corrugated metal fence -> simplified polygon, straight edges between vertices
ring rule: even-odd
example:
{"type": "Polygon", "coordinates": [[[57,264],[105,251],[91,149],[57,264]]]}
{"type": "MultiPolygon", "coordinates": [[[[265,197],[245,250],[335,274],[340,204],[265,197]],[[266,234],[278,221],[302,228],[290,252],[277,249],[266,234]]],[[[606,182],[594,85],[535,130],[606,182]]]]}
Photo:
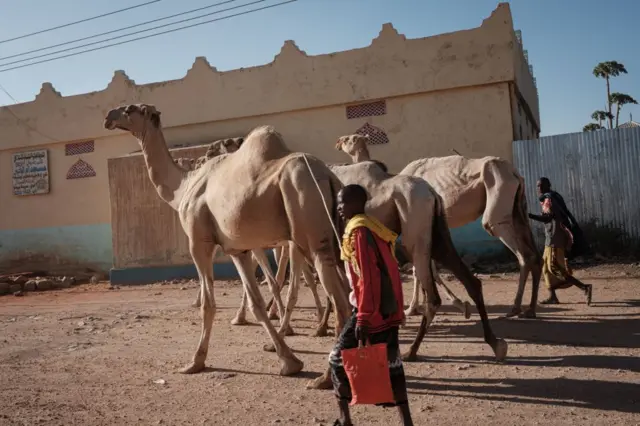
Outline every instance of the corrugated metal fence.
{"type": "MultiPolygon", "coordinates": [[[[632,248],[638,249],[640,242],[640,128],[629,128],[567,134],[545,137],[535,140],[513,142],[514,164],[525,179],[526,193],[530,211],[539,212],[535,182],[540,176],[547,176],[551,181],[552,187],[563,196],[573,214],[582,225],[589,241],[600,253],[619,254],[632,248]]],[[[538,231],[536,240],[541,237],[538,231]]]]}

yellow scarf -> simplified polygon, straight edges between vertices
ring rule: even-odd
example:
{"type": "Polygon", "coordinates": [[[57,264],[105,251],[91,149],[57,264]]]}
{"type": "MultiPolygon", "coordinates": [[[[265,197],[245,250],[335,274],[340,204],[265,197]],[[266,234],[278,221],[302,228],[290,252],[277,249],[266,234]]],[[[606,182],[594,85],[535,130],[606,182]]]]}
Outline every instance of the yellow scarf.
{"type": "Polygon", "coordinates": [[[341,249],[341,259],[350,262],[356,272],[359,270],[356,257],[354,241],[352,235],[353,231],[357,228],[362,227],[366,227],[380,238],[391,245],[391,252],[395,259],[395,246],[398,235],[389,229],[375,218],[364,214],[360,214],[351,218],[347,224],[343,237],[341,249]]]}

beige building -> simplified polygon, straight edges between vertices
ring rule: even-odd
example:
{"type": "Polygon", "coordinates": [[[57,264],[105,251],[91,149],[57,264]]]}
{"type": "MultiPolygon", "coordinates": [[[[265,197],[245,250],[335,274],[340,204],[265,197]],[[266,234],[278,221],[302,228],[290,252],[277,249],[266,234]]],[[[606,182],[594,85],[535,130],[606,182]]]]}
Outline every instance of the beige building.
{"type": "MultiPolygon", "coordinates": [[[[0,109],[0,271],[85,267],[101,270],[110,269],[113,257],[107,159],[129,154],[139,148],[130,134],[107,132],[102,125],[105,113],[116,105],[139,102],[154,104],[161,112],[169,145],[191,145],[244,134],[259,124],[273,124],[281,132],[292,150],[309,152],[328,162],[345,162],[348,158],[333,149],[338,136],[358,132],[372,135],[372,155],[386,163],[395,172],[418,157],[451,155],[454,149],[465,156],[497,155],[512,160],[512,140],[537,138],[540,127],[537,89],[519,39],[514,31],[509,4],[503,3],[477,28],[418,39],[408,39],[387,23],[369,47],[311,57],[287,40],[271,64],[220,73],[203,58],[198,58],[182,79],[138,86],[119,70],[104,90],[75,96],[62,96],[47,82],[33,101],[0,109]]],[[[463,242],[486,238],[470,228],[460,232],[463,242]]]]}

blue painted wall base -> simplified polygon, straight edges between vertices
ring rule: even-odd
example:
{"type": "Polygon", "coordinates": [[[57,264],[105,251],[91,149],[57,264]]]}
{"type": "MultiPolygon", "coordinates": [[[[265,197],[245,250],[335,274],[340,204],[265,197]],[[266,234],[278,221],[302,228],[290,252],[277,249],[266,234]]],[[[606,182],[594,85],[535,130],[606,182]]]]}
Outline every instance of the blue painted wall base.
{"type": "MultiPolygon", "coordinates": [[[[177,279],[198,279],[198,274],[194,264],[188,265],[178,265],[130,268],[118,269],[114,268],[110,270],[110,281],[112,285],[135,285],[148,284],[156,282],[177,279]]],[[[239,275],[235,266],[232,262],[227,263],[214,263],[214,279],[221,280],[239,279],[239,275]]],[[[276,271],[277,265],[271,251],[267,255],[273,271],[276,271]]]]}

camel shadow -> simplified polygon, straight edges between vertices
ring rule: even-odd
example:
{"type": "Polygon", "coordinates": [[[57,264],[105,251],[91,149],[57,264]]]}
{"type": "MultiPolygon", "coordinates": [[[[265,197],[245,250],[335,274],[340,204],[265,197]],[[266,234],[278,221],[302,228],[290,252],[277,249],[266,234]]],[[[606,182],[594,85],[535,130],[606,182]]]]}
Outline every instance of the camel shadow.
{"type": "MultiPolygon", "coordinates": [[[[599,369],[622,370],[636,373],[640,373],[640,358],[632,356],[594,355],[570,355],[566,356],[560,355],[558,356],[528,356],[508,359],[507,363],[512,366],[551,367],[567,367],[591,369],[599,369]]],[[[450,356],[438,357],[422,356],[420,360],[431,364],[446,363],[459,363],[467,365],[486,365],[488,356],[462,356],[448,357],[450,356]]]]}
{"type": "Polygon", "coordinates": [[[453,379],[447,378],[426,380],[421,378],[409,376],[407,386],[411,393],[419,395],[434,395],[453,396],[490,401],[497,401],[511,403],[549,405],[631,413],[640,413],[640,404],[638,404],[638,385],[632,383],[595,380],[581,380],[565,378],[523,379],[508,378],[498,379],[485,379],[475,378],[453,379]]]}
{"type": "MultiPolygon", "coordinates": [[[[219,374],[221,375],[220,379],[229,379],[234,377],[237,375],[252,375],[261,376],[282,377],[280,374],[236,369],[213,367],[206,367],[200,374],[207,374],[213,377],[219,374]]],[[[320,372],[308,371],[302,371],[290,377],[297,379],[313,380],[322,375],[320,372]]]]}
{"type": "MultiPolygon", "coordinates": [[[[591,315],[583,313],[572,315],[569,308],[555,306],[540,308],[538,318],[534,320],[513,319],[492,321],[492,327],[496,336],[522,344],[557,345],[568,345],[578,347],[599,347],[640,349],[640,313],[635,309],[639,303],[636,299],[606,302],[595,307],[612,306],[628,308],[627,312],[603,313],[595,312],[591,315]]],[[[454,317],[438,321],[438,317],[426,337],[426,342],[435,342],[441,339],[451,343],[469,343],[469,339],[477,339],[479,344],[484,344],[482,328],[476,313],[470,320],[454,317]]],[[[412,324],[401,330],[401,344],[407,344],[412,342],[417,325],[412,324]]],[[[428,344],[422,346],[422,351],[428,350],[428,344]]]]}

